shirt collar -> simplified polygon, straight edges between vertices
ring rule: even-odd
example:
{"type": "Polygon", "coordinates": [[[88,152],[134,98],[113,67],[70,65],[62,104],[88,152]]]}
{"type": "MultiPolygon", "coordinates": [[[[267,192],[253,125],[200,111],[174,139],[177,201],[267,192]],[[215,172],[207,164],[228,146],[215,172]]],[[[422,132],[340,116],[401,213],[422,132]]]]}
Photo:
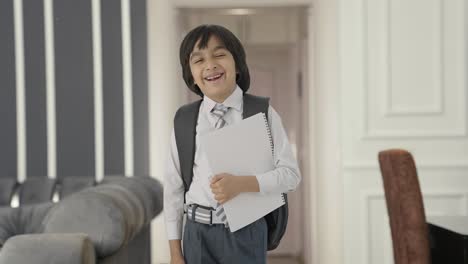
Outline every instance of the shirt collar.
{"type": "MultiPolygon", "coordinates": [[[[236,86],[236,87],[232,93],[222,104],[225,106],[235,109],[240,112],[242,109],[243,97],[243,93],[239,86],[236,86]]],[[[204,96],[204,103],[205,107],[204,108],[206,112],[210,112],[214,108],[217,103],[217,102],[213,100],[206,96],[204,96]]]]}

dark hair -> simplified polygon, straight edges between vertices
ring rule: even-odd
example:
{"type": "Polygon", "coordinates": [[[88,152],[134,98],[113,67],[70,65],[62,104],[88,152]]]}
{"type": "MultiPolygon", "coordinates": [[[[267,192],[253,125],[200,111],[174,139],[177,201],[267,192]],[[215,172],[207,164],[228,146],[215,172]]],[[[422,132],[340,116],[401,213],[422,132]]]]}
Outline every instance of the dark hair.
{"type": "Polygon", "coordinates": [[[206,48],[210,37],[214,35],[219,38],[226,48],[232,55],[234,59],[237,73],[236,76],[236,84],[242,89],[244,93],[249,89],[250,83],[250,75],[246,61],[246,57],[244,49],[238,38],[229,30],[219,25],[201,25],[191,30],[191,31],[186,35],[181,44],[179,53],[182,70],[183,78],[189,89],[203,98],[203,94],[199,87],[194,83],[194,79],[191,73],[189,59],[197,41],[200,40],[198,47],[200,49],[206,48]]]}

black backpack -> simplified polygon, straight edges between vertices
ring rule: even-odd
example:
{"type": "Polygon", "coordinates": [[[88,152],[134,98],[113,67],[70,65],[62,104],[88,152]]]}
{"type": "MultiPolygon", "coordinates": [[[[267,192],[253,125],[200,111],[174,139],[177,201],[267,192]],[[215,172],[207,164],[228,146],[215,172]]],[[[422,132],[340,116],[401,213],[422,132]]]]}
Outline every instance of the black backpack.
{"type": "MultiPolygon", "coordinates": [[[[181,172],[185,190],[187,192],[191,184],[193,176],[193,165],[195,153],[195,146],[196,126],[198,118],[200,104],[203,100],[200,100],[183,106],[175,113],[174,124],[175,136],[179,157],[181,172]]],[[[283,194],[285,202],[285,204],[272,212],[265,216],[268,228],[268,237],[267,250],[273,250],[277,248],[286,230],[288,219],[288,207],[287,194],[283,194]]],[[[269,98],[244,94],[243,118],[247,118],[256,114],[262,112],[268,117],[269,98]]]]}

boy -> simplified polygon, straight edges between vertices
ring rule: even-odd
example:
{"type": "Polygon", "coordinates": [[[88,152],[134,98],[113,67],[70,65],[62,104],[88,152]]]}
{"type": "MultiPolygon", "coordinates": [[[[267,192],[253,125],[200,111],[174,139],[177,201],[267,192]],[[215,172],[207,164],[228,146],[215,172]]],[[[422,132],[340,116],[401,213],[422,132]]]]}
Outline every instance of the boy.
{"type": "Polygon", "coordinates": [[[189,32],[182,42],[180,49],[180,61],[183,72],[183,77],[189,89],[204,99],[182,107],[177,112],[174,123],[175,127],[171,137],[170,155],[165,178],[164,198],[165,218],[171,253],[171,263],[203,264],[220,263],[266,263],[267,239],[267,227],[264,217],[234,233],[230,232],[222,204],[243,192],[282,193],[295,190],[301,179],[300,173],[279,116],[272,107],[268,107],[268,117],[274,145],[274,155],[275,169],[260,175],[232,175],[228,173],[212,175],[199,142],[200,136],[230,124],[240,122],[248,109],[254,108],[251,102],[269,101],[244,93],[249,89],[250,77],[242,44],[229,30],[217,25],[202,25],[189,32]],[[184,208],[187,214],[187,220],[184,231],[183,250],[181,245],[184,208]],[[193,121],[194,126],[186,125],[189,121],[193,121]]]}

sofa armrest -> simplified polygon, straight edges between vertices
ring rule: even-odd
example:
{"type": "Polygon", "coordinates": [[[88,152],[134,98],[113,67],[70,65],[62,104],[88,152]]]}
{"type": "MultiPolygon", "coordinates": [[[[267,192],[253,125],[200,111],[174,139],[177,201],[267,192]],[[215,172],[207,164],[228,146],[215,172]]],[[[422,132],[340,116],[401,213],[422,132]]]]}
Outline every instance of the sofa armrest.
{"type": "Polygon", "coordinates": [[[95,264],[96,260],[95,251],[93,246],[87,235],[83,234],[42,234],[20,235],[9,238],[0,250],[0,264],[21,264],[25,263],[46,264],[60,264],[64,263],[71,264],[95,264]]]}
{"type": "Polygon", "coordinates": [[[156,215],[162,211],[162,197],[163,193],[162,186],[157,180],[147,177],[138,176],[130,178],[122,177],[79,192],[69,196],[57,203],[48,213],[43,221],[44,233],[83,233],[88,235],[94,246],[97,257],[102,258],[115,254],[121,248],[125,247],[156,215]]]}

